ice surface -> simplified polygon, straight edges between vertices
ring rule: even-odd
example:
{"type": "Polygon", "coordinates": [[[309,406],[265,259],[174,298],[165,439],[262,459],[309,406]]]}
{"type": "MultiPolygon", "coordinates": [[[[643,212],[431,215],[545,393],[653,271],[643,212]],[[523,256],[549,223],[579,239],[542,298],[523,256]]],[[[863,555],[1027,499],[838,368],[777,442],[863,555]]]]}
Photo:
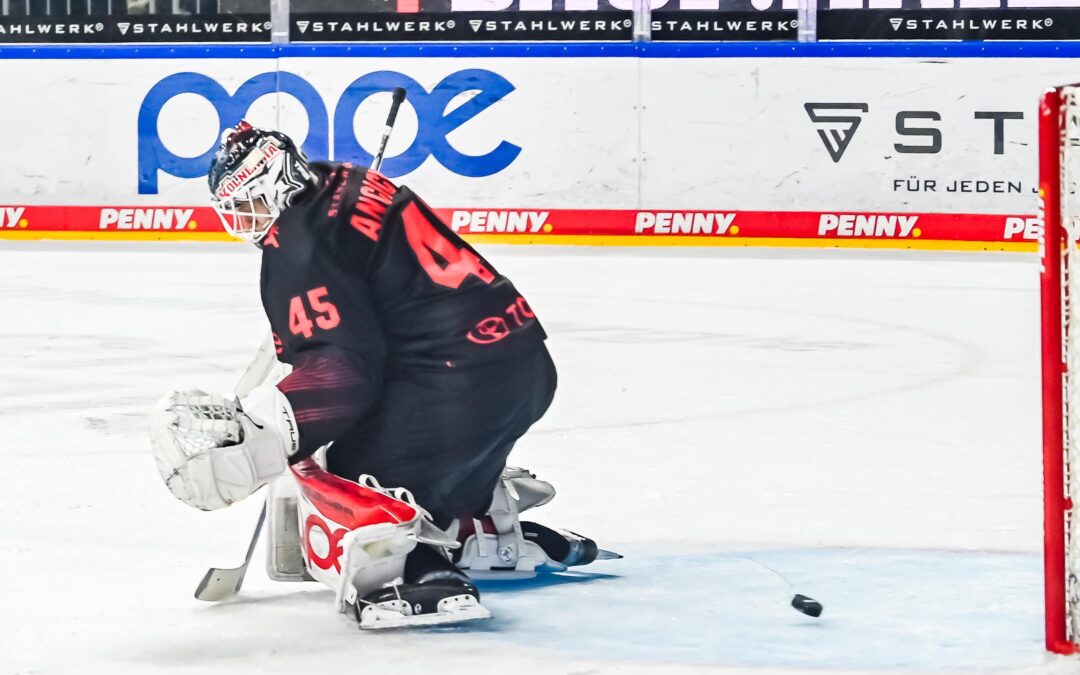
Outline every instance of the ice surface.
{"type": "Polygon", "coordinates": [[[516,449],[513,460],[555,483],[560,496],[534,514],[545,523],[587,533],[628,558],[533,582],[485,584],[484,599],[497,618],[474,626],[392,634],[365,635],[330,610],[331,593],[314,584],[277,584],[264,578],[259,550],[240,599],[218,605],[198,603],[191,594],[207,567],[239,565],[260,504],[255,499],[216,513],[200,513],[176,501],[161,485],[147,447],[145,411],[164,391],[183,385],[230,390],[263,334],[256,253],[242,245],[2,243],[0,252],[0,648],[0,673],[285,673],[692,672],[900,672],[983,671],[1080,672],[1080,661],[1045,657],[1042,648],[1041,523],[1037,260],[1027,255],[973,254],[566,249],[487,247],[482,250],[523,290],[545,324],[561,378],[552,411],[516,449]],[[793,591],[811,595],[826,606],[819,621],[786,606],[793,591]],[[765,565],[790,579],[792,590],[765,565]]]}

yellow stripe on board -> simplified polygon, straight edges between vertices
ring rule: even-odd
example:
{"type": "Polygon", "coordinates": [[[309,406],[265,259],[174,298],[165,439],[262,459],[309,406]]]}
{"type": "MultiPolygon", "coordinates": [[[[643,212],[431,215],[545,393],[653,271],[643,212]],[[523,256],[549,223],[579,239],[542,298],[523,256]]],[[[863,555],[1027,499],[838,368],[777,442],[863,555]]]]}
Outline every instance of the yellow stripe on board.
{"type": "MultiPolygon", "coordinates": [[[[818,248],[971,251],[1037,252],[1037,242],[982,242],[945,240],[897,239],[776,238],[633,235],[542,235],[470,234],[463,238],[477,243],[601,246],[684,246],[691,247],[714,246],[737,247],[818,248]]],[[[240,242],[224,232],[195,232],[169,233],[133,231],[129,232],[105,231],[50,231],[0,230],[0,240],[48,240],[157,241],[240,242]]]]}
{"type": "Polygon", "coordinates": [[[472,234],[464,238],[478,243],[613,246],[694,246],[818,248],[873,249],[967,251],[1037,252],[1037,242],[992,242],[910,239],[847,239],[726,237],[622,235],[539,235],[472,234]]]}
{"type": "Polygon", "coordinates": [[[59,240],[70,241],[75,240],[84,241],[88,240],[109,241],[151,241],[174,242],[185,241],[212,242],[241,242],[224,232],[193,232],[187,231],[180,234],[164,234],[153,231],[133,231],[129,232],[107,231],[41,231],[19,230],[0,230],[0,240],[6,239],[13,240],[59,240]]]}

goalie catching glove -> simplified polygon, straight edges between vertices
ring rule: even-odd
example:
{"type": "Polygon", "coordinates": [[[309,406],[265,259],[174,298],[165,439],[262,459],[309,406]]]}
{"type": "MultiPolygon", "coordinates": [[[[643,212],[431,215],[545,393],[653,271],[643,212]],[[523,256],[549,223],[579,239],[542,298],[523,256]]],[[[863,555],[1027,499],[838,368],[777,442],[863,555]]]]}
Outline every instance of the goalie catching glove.
{"type": "Polygon", "coordinates": [[[152,447],[159,472],[171,492],[180,500],[202,510],[220,509],[245,498],[286,471],[289,458],[298,449],[298,430],[290,402],[274,385],[264,385],[255,388],[242,402],[235,398],[208,394],[199,390],[175,391],[163,397],[153,409],[150,424],[152,447]]]}

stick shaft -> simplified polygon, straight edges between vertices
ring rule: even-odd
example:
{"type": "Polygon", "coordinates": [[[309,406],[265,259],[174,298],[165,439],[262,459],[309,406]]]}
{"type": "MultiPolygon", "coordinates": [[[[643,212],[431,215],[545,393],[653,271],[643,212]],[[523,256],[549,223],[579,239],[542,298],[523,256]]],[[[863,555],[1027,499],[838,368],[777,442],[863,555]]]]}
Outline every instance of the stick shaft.
{"type": "Polygon", "coordinates": [[[405,98],[405,89],[398,87],[393,90],[393,96],[391,106],[382,134],[379,146],[378,151],[373,160],[371,168],[376,171],[380,169],[387,144],[393,129],[400,106],[405,98]]]}

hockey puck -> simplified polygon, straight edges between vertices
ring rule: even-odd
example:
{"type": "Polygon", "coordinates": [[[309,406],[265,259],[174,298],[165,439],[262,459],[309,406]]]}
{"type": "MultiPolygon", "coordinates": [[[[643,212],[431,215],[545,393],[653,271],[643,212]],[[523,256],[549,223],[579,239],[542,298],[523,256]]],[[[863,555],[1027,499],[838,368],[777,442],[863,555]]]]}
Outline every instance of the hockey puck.
{"type": "Polygon", "coordinates": [[[792,599],[791,604],[793,608],[804,614],[817,618],[822,614],[823,608],[822,604],[815,600],[802,594],[796,594],[792,599]]]}

